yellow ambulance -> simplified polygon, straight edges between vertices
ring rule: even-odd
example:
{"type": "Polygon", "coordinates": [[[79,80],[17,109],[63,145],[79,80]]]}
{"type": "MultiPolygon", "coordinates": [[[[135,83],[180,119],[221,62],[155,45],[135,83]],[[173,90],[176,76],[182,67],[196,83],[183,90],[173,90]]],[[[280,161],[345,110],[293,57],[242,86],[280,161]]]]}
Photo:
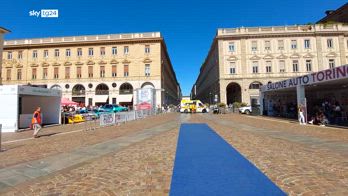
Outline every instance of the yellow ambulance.
{"type": "Polygon", "coordinates": [[[209,108],[206,106],[199,100],[182,99],[180,105],[180,112],[183,113],[194,113],[196,112],[201,113],[205,113],[209,112],[209,108]]]}

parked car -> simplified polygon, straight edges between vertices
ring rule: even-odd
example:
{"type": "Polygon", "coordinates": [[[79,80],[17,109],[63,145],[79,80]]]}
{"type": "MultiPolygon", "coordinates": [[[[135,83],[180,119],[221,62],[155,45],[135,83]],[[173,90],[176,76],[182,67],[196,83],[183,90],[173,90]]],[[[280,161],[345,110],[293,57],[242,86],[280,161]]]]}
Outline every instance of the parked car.
{"type": "Polygon", "coordinates": [[[99,113],[98,115],[95,111],[81,110],[80,109],[79,114],[83,115],[81,116],[84,116],[85,119],[89,119],[93,120],[99,118],[99,113]]]}
{"type": "Polygon", "coordinates": [[[243,106],[245,107],[240,107],[239,109],[239,113],[244,114],[251,114],[252,112],[252,107],[250,106],[243,106]]]}
{"type": "Polygon", "coordinates": [[[97,111],[102,112],[117,112],[128,111],[128,108],[121,106],[120,106],[116,104],[107,104],[105,105],[98,109],[100,110],[97,111]]]}

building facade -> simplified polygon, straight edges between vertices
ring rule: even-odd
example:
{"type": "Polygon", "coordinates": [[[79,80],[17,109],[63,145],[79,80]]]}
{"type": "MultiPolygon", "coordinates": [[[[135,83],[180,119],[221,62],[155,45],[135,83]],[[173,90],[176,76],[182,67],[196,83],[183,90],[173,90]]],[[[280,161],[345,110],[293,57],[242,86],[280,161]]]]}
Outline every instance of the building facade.
{"type": "Polygon", "coordinates": [[[326,69],[345,64],[348,62],[348,25],[340,24],[330,24],[322,25],[318,24],[316,25],[284,26],[241,28],[218,29],[217,34],[212,43],[209,53],[200,69],[199,75],[192,89],[191,95],[194,98],[200,99],[207,103],[222,102],[228,104],[236,102],[243,102],[254,105],[258,105],[259,95],[259,89],[261,85],[326,69]]]}
{"type": "Polygon", "coordinates": [[[85,36],[60,37],[14,40],[8,40],[4,42],[4,51],[2,72],[3,78],[2,80],[3,84],[24,84],[37,85],[49,88],[53,88],[62,90],[63,97],[70,99],[70,100],[88,105],[100,105],[105,103],[127,105],[135,105],[135,94],[136,89],[145,88],[152,88],[156,90],[156,105],[178,104],[180,97],[181,90],[171,63],[164,40],[159,32],[151,32],[149,33],[117,34],[85,36]]]}
{"type": "Polygon", "coordinates": [[[10,31],[4,28],[0,27],[0,86],[2,83],[2,78],[1,80],[2,73],[1,75],[2,61],[3,50],[4,38],[4,34],[9,32],[10,31]]]}

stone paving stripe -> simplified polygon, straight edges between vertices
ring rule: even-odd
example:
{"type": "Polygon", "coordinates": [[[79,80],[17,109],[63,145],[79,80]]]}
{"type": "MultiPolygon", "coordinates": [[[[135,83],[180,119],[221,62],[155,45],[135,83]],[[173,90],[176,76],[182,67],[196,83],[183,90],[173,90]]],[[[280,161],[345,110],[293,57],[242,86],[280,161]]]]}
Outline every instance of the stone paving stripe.
{"type": "MultiPolygon", "coordinates": [[[[31,137],[22,139],[14,140],[3,142],[1,143],[4,144],[13,143],[25,141],[36,139],[37,141],[37,138],[36,138],[31,137]]],[[[82,129],[77,130],[71,131],[59,133],[52,135],[55,136],[69,134],[78,132],[85,131],[82,129]]]]}
{"type": "MultiPolygon", "coordinates": [[[[221,125],[236,128],[236,129],[250,132],[259,134],[263,134],[276,139],[280,139],[288,141],[302,144],[307,145],[313,148],[323,148],[332,150],[338,152],[343,155],[346,156],[348,155],[348,151],[346,149],[348,148],[348,144],[344,142],[338,141],[333,141],[325,139],[318,138],[310,136],[293,134],[295,133],[284,132],[280,130],[271,129],[259,128],[255,125],[255,126],[246,125],[244,124],[240,124],[225,120],[220,120],[216,119],[213,121],[221,125]]],[[[330,128],[333,129],[335,128],[330,128]]]]}
{"type": "Polygon", "coordinates": [[[121,137],[104,142],[89,146],[76,149],[70,152],[58,154],[59,155],[50,156],[45,158],[24,163],[1,169],[0,170],[0,191],[4,191],[4,189],[15,186],[19,184],[30,180],[39,177],[45,176],[53,173],[73,166],[78,165],[87,161],[95,159],[102,156],[113,152],[117,152],[126,147],[133,144],[146,139],[150,138],[163,132],[171,130],[179,126],[181,120],[186,120],[182,119],[178,121],[172,122],[150,128],[145,129],[140,132],[131,134],[121,137]]]}
{"type": "Polygon", "coordinates": [[[171,196],[194,195],[263,195],[287,195],[257,168],[210,128],[207,124],[182,124],[180,130],[172,179],[170,194],[171,196]]]}

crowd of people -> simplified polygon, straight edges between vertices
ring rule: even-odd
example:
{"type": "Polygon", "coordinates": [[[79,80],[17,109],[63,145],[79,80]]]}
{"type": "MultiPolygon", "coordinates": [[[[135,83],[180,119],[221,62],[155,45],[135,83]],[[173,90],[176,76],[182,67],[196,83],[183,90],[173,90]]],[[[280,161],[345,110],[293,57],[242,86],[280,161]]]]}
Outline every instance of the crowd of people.
{"type": "Polygon", "coordinates": [[[328,124],[338,124],[342,123],[343,112],[344,112],[342,107],[340,103],[339,102],[334,100],[328,101],[329,100],[324,100],[321,105],[316,105],[310,110],[309,114],[308,123],[312,124],[316,124],[322,126],[324,126],[328,124]]]}

